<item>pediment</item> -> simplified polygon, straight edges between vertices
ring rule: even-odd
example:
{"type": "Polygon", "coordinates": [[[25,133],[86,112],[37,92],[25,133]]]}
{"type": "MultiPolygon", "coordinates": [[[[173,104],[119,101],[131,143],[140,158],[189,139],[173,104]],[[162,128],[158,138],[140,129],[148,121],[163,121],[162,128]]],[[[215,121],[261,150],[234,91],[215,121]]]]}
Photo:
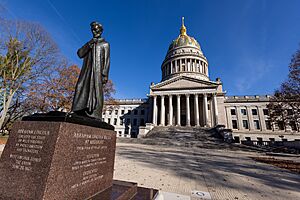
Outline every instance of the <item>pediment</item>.
{"type": "Polygon", "coordinates": [[[151,89],[154,90],[162,90],[181,89],[192,89],[211,88],[215,88],[219,85],[215,83],[210,81],[201,80],[189,77],[176,77],[165,81],[164,81],[152,86],[151,89]]]}

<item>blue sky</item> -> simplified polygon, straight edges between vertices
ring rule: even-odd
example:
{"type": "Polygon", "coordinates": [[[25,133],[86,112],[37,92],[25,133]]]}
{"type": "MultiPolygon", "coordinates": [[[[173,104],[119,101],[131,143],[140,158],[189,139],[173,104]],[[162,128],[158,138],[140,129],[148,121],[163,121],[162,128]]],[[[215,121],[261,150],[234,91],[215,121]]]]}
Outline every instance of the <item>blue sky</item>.
{"type": "Polygon", "coordinates": [[[149,91],[150,82],[158,83],[161,79],[161,72],[160,67],[167,52],[168,47],[172,40],[178,36],[181,23],[181,17],[184,16],[188,34],[196,38],[209,62],[209,73],[212,81],[219,76],[228,95],[242,95],[271,94],[287,78],[289,62],[293,53],[299,48],[300,38],[300,0],[211,0],[207,1],[175,0],[164,1],[154,0],[109,0],[104,1],[90,0],[81,1],[69,0],[0,0],[0,4],[5,7],[6,11],[0,11],[8,18],[34,21],[40,23],[52,36],[59,46],[63,55],[73,63],[81,67],[81,60],[77,58],[76,50],[91,38],[89,26],[91,21],[98,21],[104,25],[104,37],[111,45],[111,65],[110,78],[115,84],[117,92],[115,98],[144,98],[149,91]]]}

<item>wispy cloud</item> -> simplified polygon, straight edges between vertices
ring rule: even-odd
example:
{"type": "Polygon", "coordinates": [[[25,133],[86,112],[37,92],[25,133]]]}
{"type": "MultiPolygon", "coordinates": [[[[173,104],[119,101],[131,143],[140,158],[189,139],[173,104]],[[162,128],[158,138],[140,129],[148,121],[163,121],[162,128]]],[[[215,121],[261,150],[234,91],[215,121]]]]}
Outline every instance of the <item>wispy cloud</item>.
{"type": "Polygon", "coordinates": [[[48,3],[54,11],[56,14],[60,19],[63,23],[64,24],[68,26],[73,36],[74,36],[78,43],[82,43],[82,42],[76,33],[71,26],[66,20],[63,16],[55,6],[50,0],[47,1],[48,3]]]}
{"type": "Polygon", "coordinates": [[[251,88],[258,82],[265,77],[265,75],[269,73],[272,67],[270,63],[267,61],[262,59],[258,59],[250,60],[250,58],[247,62],[245,59],[240,69],[240,75],[235,81],[235,86],[239,92],[243,93],[251,88]]]}

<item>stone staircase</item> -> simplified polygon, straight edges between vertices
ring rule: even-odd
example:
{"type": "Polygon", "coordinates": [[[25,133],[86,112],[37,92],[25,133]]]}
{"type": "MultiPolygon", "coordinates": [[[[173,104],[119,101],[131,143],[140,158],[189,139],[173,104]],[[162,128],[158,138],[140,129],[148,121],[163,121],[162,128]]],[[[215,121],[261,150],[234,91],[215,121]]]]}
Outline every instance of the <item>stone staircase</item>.
{"type": "Polygon", "coordinates": [[[219,137],[219,135],[215,129],[208,128],[190,127],[183,127],[172,126],[168,127],[155,127],[150,131],[147,134],[144,138],[118,138],[118,142],[138,143],[145,144],[153,145],[176,146],[192,147],[218,149],[221,148],[233,148],[235,147],[224,142],[222,138],[219,137]]]}

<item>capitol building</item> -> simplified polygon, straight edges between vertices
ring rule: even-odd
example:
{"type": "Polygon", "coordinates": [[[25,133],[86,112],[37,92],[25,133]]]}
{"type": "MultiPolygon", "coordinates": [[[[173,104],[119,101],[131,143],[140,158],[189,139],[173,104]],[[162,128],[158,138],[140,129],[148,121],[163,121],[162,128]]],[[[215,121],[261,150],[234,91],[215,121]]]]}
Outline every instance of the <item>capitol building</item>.
{"type": "Polygon", "coordinates": [[[221,79],[211,80],[209,76],[209,68],[208,61],[197,40],[189,36],[183,20],[179,36],[174,40],[171,43],[161,66],[162,78],[159,83],[152,83],[150,86],[150,91],[147,98],[141,99],[129,99],[117,100],[119,105],[107,110],[103,114],[103,120],[108,123],[114,126],[118,137],[139,137],[144,135],[155,126],[182,126],[213,127],[219,124],[224,125],[228,128],[233,130],[234,137],[238,140],[280,140],[284,137],[285,141],[295,139],[294,135],[296,128],[295,123],[291,122],[288,126],[283,123],[271,124],[269,119],[267,106],[270,96],[266,95],[252,96],[227,96],[222,87],[222,83],[221,79]]]}

